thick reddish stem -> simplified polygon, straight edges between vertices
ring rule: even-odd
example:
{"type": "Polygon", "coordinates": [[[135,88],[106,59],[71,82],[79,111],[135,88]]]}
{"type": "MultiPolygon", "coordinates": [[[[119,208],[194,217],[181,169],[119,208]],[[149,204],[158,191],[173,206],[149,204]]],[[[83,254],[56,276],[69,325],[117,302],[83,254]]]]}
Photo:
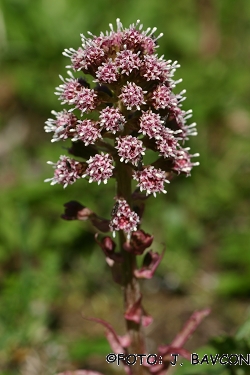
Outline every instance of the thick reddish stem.
{"type": "MultiPolygon", "coordinates": [[[[122,269],[122,274],[124,297],[124,306],[125,312],[131,309],[141,297],[140,290],[140,286],[137,279],[134,275],[134,271],[136,268],[136,255],[130,253],[123,249],[123,245],[126,241],[125,234],[120,230],[119,235],[120,248],[124,259],[122,269]]],[[[116,162],[117,179],[117,195],[119,198],[123,197],[131,207],[131,179],[129,167],[118,161],[116,162]]],[[[129,348],[129,354],[145,354],[145,339],[142,330],[142,326],[141,322],[137,323],[134,322],[125,318],[127,330],[131,340],[131,344],[129,348]]],[[[135,365],[130,367],[134,375],[142,375],[147,373],[145,368],[139,365],[139,360],[135,365]]]]}

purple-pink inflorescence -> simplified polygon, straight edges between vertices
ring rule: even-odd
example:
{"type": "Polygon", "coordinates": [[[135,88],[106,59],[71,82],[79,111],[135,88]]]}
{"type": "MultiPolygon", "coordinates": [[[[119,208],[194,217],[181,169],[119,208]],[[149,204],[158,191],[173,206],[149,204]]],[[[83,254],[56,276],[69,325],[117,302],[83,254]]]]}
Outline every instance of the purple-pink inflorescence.
{"type": "Polygon", "coordinates": [[[89,176],[89,180],[90,184],[93,181],[100,183],[103,182],[106,184],[108,179],[112,176],[114,167],[113,164],[113,160],[107,152],[107,154],[101,153],[102,154],[97,154],[89,159],[90,160],[87,160],[88,167],[85,172],[82,176],[83,177],[89,176]]]}
{"type": "Polygon", "coordinates": [[[54,175],[54,177],[45,180],[45,182],[51,182],[51,186],[57,183],[63,184],[64,188],[68,186],[69,184],[73,184],[75,181],[81,177],[83,172],[82,163],[79,162],[66,156],[62,155],[57,163],[54,163],[48,160],[48,164],[52,165],[55,170],[54,175]]]}
{"type": "Polygon", "coordinates": [[[143,147],[143,142],[135,137],[134,137],[130,135],[126,136],[117,138],[117,144],[116,149],[118,150],[118,154],[120,157],[120,161],[125,163],[129,162],[134,165],[137,165],[138,163],[141,159],[142,155],[145,155],[145,147],[143,147]]]}
{"type": "Polygon", "coordinates": [[[153,194],[155,197],[158,192],[166,193],[166,190],[164,190],[164,183],[168,183],[170,182],[166,179],[165,172],[152,166],[147,166],[149,167],[145,167],[142,171],[135,171],[133,175],[133,178],[137,181],[141,191],[145,190],[147,195],[152,194],[153,194]]]}
{"type": "Polygon", "coordinates": [[[121,113],[118,108],[109,107],[105,107],[100,113],[99,120],[100,118],[100,122],[99,124],[101,128],[105,128],[108,131],[113,133],[114,134],[119,131],[124,129],[124,125],[126,120],[124,116],[121,113]]]}
{"type": "Polygon", "coordinates": [[[113,211],[112,219],[110,223],[110,230],[114,232],[115,235],[115,231],[123,230],[130,237],[131,233],[137,230],[137,225],[139,224],[140,220],[138,215],[134,212],[131,209],[127,202],[123,199],[118,199],[116,202],[115,208],[113,211]]]}
{"type": "MultiPolygon", "coordinates": [[[[164,185],[170,181],[172,173],[190,175],[192,167],[200,163],[190,160],[199,154],[189,154],[189,148],[184,148],[184,142],[197,133],[195,123],[188,125],[187,120],[193,115],[191,110],[186,111],[182,109],[185,91],[176,94],[173,90],[179,82],[173,79],[174,73],[179,66],[176,61],[166,60],[157,54],[158,40],[162,35],[155,37],[156,28],[144,30],[139,20],[125,29],[117,18],[117,31],[110,24],[110,32],[96,36],[89,33],[87,37],[81,34],[82,46],[76,50],[72,48],[65,50],[63,54],[71,59],[71,63],[67,66],[69,76],[65,79],[60,76],[62,82],[56,90],[60,103],[68,107],[59,112],[51,111],[55,119],[48,119],[44,131],[53,133],[52,142],[69,139],[73,142],[70,151],[73,156],[81,157],[82,162],[62,155],[58,163],[52,163],[55,169],[53,177],[46,180],[54,184],[59,183],[65,187],[82,177],[89,181],[106,184],[109,179],[117,176],[119,163],[125,163],[129,176],[136,181],[138,189],[148,195],[166,192],[164,185]],[[92,77],[92,82],[87,82],[87,78],[92,77]],[[155,159],[151,160],[154,152],[155,159]]],[[[117,200],[117,210],[112,215],[110,231],[122,230],[129,235],[138,229],[139,218],[126,202],[125,197],[119,196],[117,200]]]]}

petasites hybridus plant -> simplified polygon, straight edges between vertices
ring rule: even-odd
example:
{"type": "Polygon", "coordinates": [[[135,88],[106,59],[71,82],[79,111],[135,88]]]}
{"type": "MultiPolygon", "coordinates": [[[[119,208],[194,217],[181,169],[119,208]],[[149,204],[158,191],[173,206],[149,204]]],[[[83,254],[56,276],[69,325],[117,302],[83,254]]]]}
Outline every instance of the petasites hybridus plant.
{"type": "MultiPolygon", "coordinates": [[[[70,58],[68,77],[64,79],[60,76],[62,82],[56,90],[59,99],[66,108],[59,112],[51,111],[54,117],[46,122],[45,131],[53,133],[52,142],[71,139],[73,145],[69,150],[71,157],[62,155],[56,163],[49,162],[54,167],[54,176],[46,181],[50,181],[52,185],[58,183],[66,187],[82,177],[91,183],[106,184],[110,178],[114,178],[116,182],[115,202],[109,219],[103,219],[88,208],[77,202],[73,201],[66,203],[63,218],[67,220],[91,220],[92,224],[101,232],[112,232],[114,238],[118,234],[119,249],[111,236],[106,236],[96,240],[102,250],[111,269],[115,281],[121,285],[124,293],[124,316],[126,324],[127,334],[122,338],[117,335],[109,324],[103,320],[93,319],[105,326],[109,342],[114,353],[135,354],[148,354],[142,327],[150,324],[152,319],[142,308],[142,299],[138,279],[152,277],[162,258],[160,254],[148,249],[153,241],[153,236],[144,232],[140,226],[142,215],[147,197],[161,193],[166,193],[166,186],[175,174],[185,174],[189,177],[192,167],[199,164],[191,159],[199,154],[191,154],[190,149],[183,146],[189,137],[197,134],[195,123],[188,125],[187,120],[193,115],[191,110],[186,111],[181,108],[186,90],[176,94],[172,91],[180,81],[175,81],[173,77],[179,63],[157,56],[157,40],[163,35],[155,36],[156,28],[144,30],[139,20],[126,29],[117,18],[117,31],[110,25],[110,31],[95,37],[90,32],[88,37],[81,35],[83,45],[76,50],[72,48],[65,50],[64,55],[70,58]],[[138,268],[136,259],[139,254],[144,256],[142,267],[138,268]],[[132,184],[137,187],[132,192],[132,184]]],[[[203,318],[208,314],[208,310],[196,311],[171,344],[159,347],[154,361],[138,361],[132,366],[125,358],[123,362],[127,374],[165,374],[169,369],[172,353],[179,354],[189,359],[191,355],[182,347],[203,318]]],[[[86,375],[85,370],[79,370],[79,374],[86,375]]]]}

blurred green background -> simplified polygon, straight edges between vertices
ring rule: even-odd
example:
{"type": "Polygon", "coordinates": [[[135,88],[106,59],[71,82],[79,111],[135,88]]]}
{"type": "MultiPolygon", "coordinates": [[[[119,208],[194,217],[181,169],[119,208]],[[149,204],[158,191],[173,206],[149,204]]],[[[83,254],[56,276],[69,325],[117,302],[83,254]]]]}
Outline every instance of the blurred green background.
{"type": "MultiPolygon", "coordinates": [[[[148,312],[155,317],[154,323],[147,329],[149,351],[155,352],[157,345],[170,342],[193,310],[210,306],[213,312],[201,325],[187,346],[192,352],[201,346],[203,352],[246,350],[249,354],[250,328],[250,229],[249,201],[250,181],[250,113],[249,109],[250,91],[250,2],[226,0],[132,0],[1,0],[0,15],[0,184],[0,375],[51,375],[66,369],[90,368],[108,373],[116,373],[116,368],[105,363],[105,357],[110,351],[103,334],[102,327],[84,320],[81,315],[98,317],[110,321],[120,334],[124,332],[122,320],[122,298],[119,286],[114,285],[103,255],[94,240],[94,231],[88,223],[66,222],[60,219],[64,203],[70,200],[78,200],[103,216],[108,216],[113,204],[114,188],[112,183],[101,188],[82,180],[64,190],[61,185],[52,187],[42,181],[53,174],[51,167],[46,164],[47,160],[57,161],[60,155],[66,153],[67,144],[50,142],[50,135],[44,133],[43,126],[52,109],[60,110],[60,104],[53,90],[60,82],[58,75],[67,76],[65,67],[70,61],[61,55],[64,48],[80,47],[80,33],[106,31],[118,16],[126,27],[140,18],[145,27],[156,27],[165,34],[159,41],[159,55],[164,54],[166,59],[178,60],[181,65],[175,77],[184,79],[176,91],[187,88],[187,99],[184,103],[185,110],[192,107],[199,134],[190,141],[191,151],[200,153],[200,166],[193,169],[192,178],[178,177],[168,186],[168,195],[149,199],[142,228],[155,235],[154,250],[161,251],[166,243],[166,253],[154,280],[143,283],[144,302],[148,312]]],[[[248,374],[249,369],[216,366],[208,373],[225,374],[248,374]]],[[[177,374],[205,373],[206,368],[190,367],[185,361],[185,366],[175,369],[177,374]]]]}

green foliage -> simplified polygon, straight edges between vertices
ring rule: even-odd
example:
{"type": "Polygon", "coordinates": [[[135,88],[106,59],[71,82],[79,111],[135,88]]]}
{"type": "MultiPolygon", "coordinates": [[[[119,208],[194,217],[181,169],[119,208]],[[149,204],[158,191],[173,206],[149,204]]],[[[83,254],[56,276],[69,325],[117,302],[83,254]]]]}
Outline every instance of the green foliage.
{"type": "Polygon", "coordinates": [[[73,361],[83,361],[87,358],[93,356],[94,353],[97,353],[105,358],[107,354],[110,350],[110,347],[105,337],[95,337],[95,339],[94,340],[86,339],[81,338],[81,339],[75,341],[72,345],[69,351],[71,357],[73,361]]]}

